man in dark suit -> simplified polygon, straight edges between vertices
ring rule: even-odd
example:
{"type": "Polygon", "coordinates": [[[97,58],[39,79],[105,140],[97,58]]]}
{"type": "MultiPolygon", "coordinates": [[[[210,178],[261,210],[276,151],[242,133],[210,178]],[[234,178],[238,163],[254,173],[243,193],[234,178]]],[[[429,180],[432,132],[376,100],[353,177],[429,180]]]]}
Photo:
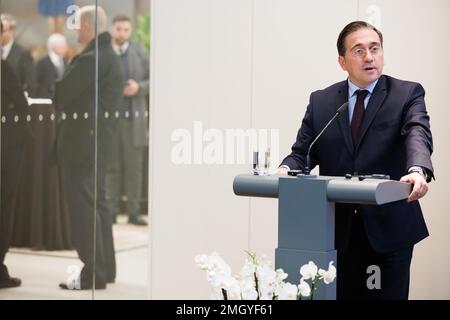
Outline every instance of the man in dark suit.
{"type": "Polygon", "coordinates": [[[1,42],[2,50],[2,59],[7,61],[11,67],[19,81],[23,91],[30,92],[33,88],[33,71],[34,73],[33,59],[29,51],[24,48],[15,41],[15,30],[17,26],[17,22],[13,16],[9,14],[3,13],[0,17],[4,28],[1,42]]]}
{"type": "Polygon", "coordinates": [[[349,24],[341,32],[338,39],[339,64],[348,74],[348,79],[321,90],[313,92],[291,153],[283,161],[278,171],[284,173],[290,169],[304,169],[307,150],[311,142],[343,103],[349,102],[348,113],[341,114],[338,121],[332,124],[311,150],[312,166],[319,165],[320,175],[339,176],[347,174],[370,174],[381,173],[389,175],[393,179],[413,184],[413,189],[408,199],[380,206],[336,204],[336,223],[335,238],[338,254],[337,299],[408,299],[410,266],[414,244],[429,236],[418,200],[426,194],[428,189],[427,183],[434,177],[431,160],[432,146],[432,137],[424,99],[425,91],[420,84],[396,79],[382,74],[384,59],[382,34],[374,27],[364,22],[358,21],[349,24]],[[381,273],[381,288],[369,289],[366,283],[371,274],[367,272],[369,266],[378,266],[381,273]]]}
{"type": "MultiPolygon", "coordinates": [[[[1,60],[1,116],[5,119],[4,123],[0,124],[1,128],[1,198],[0,221],[0,289],[21,286],[21,280],[10,276],[4,261],[11,242],[14,219],[14,209],[17,198],[19,183],[21,179],[21,172],[23,172],[25,143],[32,137],[30,128],[23,119],[28,105],[19,82],[10,66],[5,60],[1,60]],[[15,116],[19,116],[19,123],[13,120],[15,116]]],[[[1,30],[3,34],[3,22],[1,30]]]]}
{"type": "Polygon", "coordinates": [[[93,276],[95,272],[95,289],[105,289],[107,284],[115,281],[116,269],[112,231],[112,215],[105,196],[105,173],[110,163],[111,157],[110,151],[113,133],[116,129],[116,122],[114,116],[120,101],[123,81],[120,60],[111,48],[111,37],[106,30],[106,14],[102,8],[98,6],[98,37],[95,33],[95,6],[85,6],[78,11],[80,24],[78,32],[78,42],[84,46],[84,50],[68,66],[61,81],[56,82],[55,105],[67,116],[61,118],[57,131],[56,152],[57,161],[62,166],[64,177],[64,189],[71,219],[72,241],[84,266],[81,272],[79,286],[63,283],[59,286],[64,289],[91,289],[94,285],[93,276]],[[96,52],[96,41],[98,45],[98,81],[96,86],[95,70],[96,52]],[[96,87],[98,87],[98,119],[96,115],[96,87]],[[94,240],[94,217],[95,219],[95,236],[94,240]],[[96,256],[94,261],[94,242],[96,256]]]}
{"type": "Polygon", "coordinates": [[[36,63],[35,72],[35,87],[31,96],[38,98],[46,98],[53,99],[55,88],[55,81],[62,79],[66,65],[66,61],[64,57],[67,50],[67,45],[66,38],[61,34],[54,33],[48,38],[47,43],[48,54],[36,63]]]}
{"type": "Polygon", "coordinates": [[[108,175],[108,181],[107,185],[113,206],[113,212],[116,216],[120,210],[120,200],[122,194],[126,195],[129,215],[128,223],[139,225],[147,225],[146,221],[140,216],[140,200],[142,193],[143,163],[145,148],[148,144],[148,122],[145,115],[148,111],[149,75],[149,61],[148,52],[140,45],[130,39],[132,32],[131,18],[124,15],[119,15],[113,18],[111,29],[113,51],[120,56],[125,82],[123,90],[123,98],[121,107],[121,115],[119,119],[115,139],[117,149],[114,156],[115,163],[108,175]]]}

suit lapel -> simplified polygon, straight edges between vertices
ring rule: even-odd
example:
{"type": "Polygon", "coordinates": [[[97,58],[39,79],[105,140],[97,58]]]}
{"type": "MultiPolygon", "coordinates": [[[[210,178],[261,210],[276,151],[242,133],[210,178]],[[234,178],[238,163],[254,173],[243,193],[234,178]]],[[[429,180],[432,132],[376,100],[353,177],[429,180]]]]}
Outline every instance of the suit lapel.
{"type": "Polygon", "coordinates": [[[366,133],[370,125],[374,119],[383,102],[386,97],[387,93],[386,86],[386,76],[381,76],[376,86],[375,87],[372,95],[367,106],[361,126],[361,130],[360,137],[359,141],[355,149],[356,151],[359,147],[359,146],[363,140],[366,133]]]}
{"type": "Polygon", "coordinates": [[[134,75],[136,72],[135,67],[135,63],[133,62],[137,59],[134,59],[134,50],[130,42],[128,49],[128,63],[129,77],[132,78],[131,74],[132,75],[134,75]]]}
{"type": "MultiPolygon", "coordinates": [[[[20,53],[18,50],[18,48],[15,42],[13,44],[6,60],[10,65],[13,69],[13,71],[17,73],[18,62],[20,53]]],[[[17,75],[16,73],[16,77],[19,77],[18,73],[17,75]]]]}
{"type": "MultiPolygon", "coordinates": [[[[348,110],[338,116],[338,120],[339,126],[341,131],[347,148],[351,155],[354,151],[354,149],[351,134],[349,121],[348,110]]],[[[348,101],[348,82],[344,81],[339,89],[336,97],[335,106],[335,111],[344,103],[348,101]]]]}
{"type": "Polygon", "coordinates": [[[56,67],[53,64],[49,56],[47,56],[45,61],[46,65],[45,67],[46,71],[49,70],[51,70],[52,73],[51,78],[57,79],[58,74],[57,73],[56,67]]]}

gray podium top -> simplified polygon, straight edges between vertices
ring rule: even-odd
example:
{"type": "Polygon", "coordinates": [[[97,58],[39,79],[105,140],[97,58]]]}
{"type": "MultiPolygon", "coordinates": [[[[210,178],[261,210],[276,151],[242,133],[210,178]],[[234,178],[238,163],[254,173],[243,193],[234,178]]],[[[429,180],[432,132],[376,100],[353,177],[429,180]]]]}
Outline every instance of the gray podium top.
{"type": "Polygon", "coordinates": [[[233,184],[233,190],[236,195],[256,197],[279,198],[279,179],[311,179],[328,181],[327,188],[327,200],[334,202],[349,203],[372,204],[379,205],[408,198],[412,188],[412,184],[404,183],[398,181],[382,179],[373,179],[367,178],[361,181],[356,176],[349,180],[344,177],[321,176],[309,175],[310,176],[301,175],[297,176],[277,175],[259,176],[248,174],[243,174],[235,177],[233,184]]]}

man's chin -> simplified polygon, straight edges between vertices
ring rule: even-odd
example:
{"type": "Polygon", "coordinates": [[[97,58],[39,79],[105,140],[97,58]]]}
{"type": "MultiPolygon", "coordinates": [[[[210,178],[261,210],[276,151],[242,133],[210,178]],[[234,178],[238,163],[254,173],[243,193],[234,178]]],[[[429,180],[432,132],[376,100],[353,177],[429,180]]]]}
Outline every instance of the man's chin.
{"type": "Polygon", "coordinates": [[[378,73],[374,73],[376,74],[371,75],[367,77],[366,76],[365,82],[369,84],[370,84],[377,80],[382,75],[378,73]]]}

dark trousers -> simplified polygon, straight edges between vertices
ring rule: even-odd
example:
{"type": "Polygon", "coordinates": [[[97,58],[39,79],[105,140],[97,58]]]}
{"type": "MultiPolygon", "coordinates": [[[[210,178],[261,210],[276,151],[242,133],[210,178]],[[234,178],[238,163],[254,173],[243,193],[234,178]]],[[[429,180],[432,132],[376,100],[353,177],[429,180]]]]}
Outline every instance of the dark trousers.
{"type": "Polygon", "coordinates": [[[132,218],[136,218],[140,213],[140,200],[142,195],[142,191],[144,147],[136,147],[134,144],[133,121],[130,119],[121,119],[118,123],[115,140],[116,141],[114,154],[111,160],[113,163],[109,167],[107,177],[107,183],[108,197],[111,201],[113,213],[116,216],[120,211],[120,204],[121,194],[126,195],[129,215],[132,218]]]}
{"type": "Polygon", "coordinates": [[[104,174],[98,173],[97,189],[96,210],[94,210],[94,171],[83,168],[63,167],[63,176],[65,197],[68,207],[70,216],[72,241],[80,259],[85,264],[81,273],[81,286],[92,286],[93,271],[95,270],[96,286],[101,286],[114,281],[116,274],[116,267],[112,229],[112,216],[109,204],[106,200],[105,195],[105,183],[104,174]],[[94,216],[96,224],[96,235],[94,243],[94,216]],[[94,268],[94,245],[96,251],[94,268]]]}
{"type": "Polygon", "coordinates": [[[337,261],[337,300],[407,300],[409,291],[410,267],[412,257],[413,247],[408,247],[394,252],[384,253],[375,252],[371,247],[368,241],[360,211],[352,216],[351,234],[348,246],[345,251],[339,251],[337,261]],[[370,286],[379,288],[369,289],[370,286]],[[377,281],[377,276],[380,281],[377,281]]]}
{"type": "Polygon", "coordinates": [[[6,148],[5,136],[6,135],[2,127],[1,165],[1,182],[0,215],[0,279],[9,277],[6,266],[4,264],[5,256],[9,249],[13,235],[14,219],[17,203],[18,194],[20,183],[23,183],[23,169],[24,161],[23,154],[24,149],[20,147],[20,143],[17,142],[18,147],[14,148],[6,148]]]}

